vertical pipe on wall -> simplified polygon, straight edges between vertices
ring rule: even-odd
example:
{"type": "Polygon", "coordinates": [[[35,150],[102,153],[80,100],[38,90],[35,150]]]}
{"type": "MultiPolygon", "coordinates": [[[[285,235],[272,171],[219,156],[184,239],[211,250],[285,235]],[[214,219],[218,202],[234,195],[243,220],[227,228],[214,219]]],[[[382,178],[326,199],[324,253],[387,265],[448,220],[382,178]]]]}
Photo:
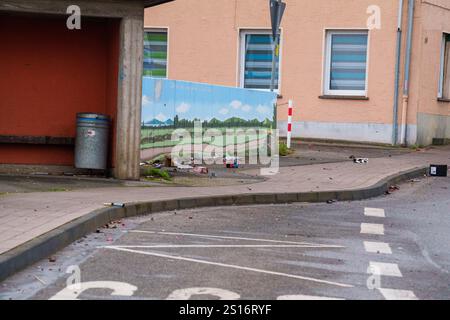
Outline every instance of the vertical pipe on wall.
{"type": "Polygon", "coordinates": [[[405,64],[405,74],[404,79],[403,98],[402,119],[401,142],[403,145],[407,145],[407,119],[408,113],[409,87],[411,58],[412,44],[413,23],[414,17],[414,10],[415,0],[409,0],[408,17],[408,23],[407,42],[405,64]]]}
{"type": "Polygon", "coordinates": [[[392,144],[392,145],[396,145],[398,142],[398,112],[399,90],[400,74],[401,52],[402,31],[403,17],[403,8],[404,0],[399,0],[398,22],[397,29],[396,52],[395,77],[394,97],[393,118],[392,144]]]}

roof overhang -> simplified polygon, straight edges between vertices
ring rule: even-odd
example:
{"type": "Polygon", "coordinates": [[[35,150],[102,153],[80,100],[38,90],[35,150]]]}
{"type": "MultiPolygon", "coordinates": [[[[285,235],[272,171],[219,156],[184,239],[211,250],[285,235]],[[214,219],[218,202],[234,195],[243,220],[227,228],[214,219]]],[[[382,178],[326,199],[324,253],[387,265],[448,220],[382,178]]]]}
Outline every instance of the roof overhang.
{"type": "Polygon", "coordinates": [[[169,2],[173,1],[175,0],[146,0],[144,1],[146,9],[148,7],[150,7],[155,6],[169,2]]]}

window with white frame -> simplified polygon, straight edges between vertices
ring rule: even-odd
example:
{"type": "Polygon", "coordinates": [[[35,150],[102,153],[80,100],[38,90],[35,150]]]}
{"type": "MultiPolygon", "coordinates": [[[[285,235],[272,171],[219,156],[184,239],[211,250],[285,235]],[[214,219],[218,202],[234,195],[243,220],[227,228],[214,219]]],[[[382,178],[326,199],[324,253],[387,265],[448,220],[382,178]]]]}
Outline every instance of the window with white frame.
{"type": "Polygon", "coordinates": [[[331,95],[356,96],[365,96],[367,92],[367,72],[368,50],[368,31],[359,31],[329,30],[326,34],[324,89],[324,95],[331,95]]]}
{"type": "Polygon", "coordinates": [[[145,76],[149,76],[159,78],[167,78],[167,62],[168,34],[167,30],[163,29],[147,29],[144,33],[144,54],[143,63],[144,61],[143,74],[145,76]]]}
{"type": "MultiPolygon", "coordinates": [[[[273,40],[271,30],[247,30],[245,31],[241,31],[240,35],[241,43],[240,48],[241,52],[240,65],[240,87],[245,88],[263,90],[270,90],[271,86],[273,58],[273,40]]],[[[280,65],[280,46],[277,46],[276,53],[275,77],[274,84],[274,90],[278,91],[279,87],[280,65]]]]}
{"type": "Polygon", "coordinates": [[[450,99],[450,34],[444,34],[442,43],[441,64],[440,80],[439,89],[439,98],[446,99],[450,99]]]}

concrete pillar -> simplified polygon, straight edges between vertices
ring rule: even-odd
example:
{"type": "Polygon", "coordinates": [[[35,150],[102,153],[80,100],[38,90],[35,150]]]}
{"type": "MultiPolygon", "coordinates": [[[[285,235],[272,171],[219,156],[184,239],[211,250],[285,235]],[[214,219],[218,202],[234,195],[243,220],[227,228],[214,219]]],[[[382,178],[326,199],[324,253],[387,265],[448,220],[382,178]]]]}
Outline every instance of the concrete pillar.
{"type": "Polygon", "coordinates": [[[119,179],[137,180],[140,176],[139,168],[140,158],[140,149],[141,129],[140,125],[141,117],[142,83],[143,55],[143,18],[144,10],[142,10],[142,16],[136,16],[124,17],[121,21],[120,34],[121,40],[119,76],[118,104],[116,146],[116,167],[114,171],[114,176],[119,179]]]}

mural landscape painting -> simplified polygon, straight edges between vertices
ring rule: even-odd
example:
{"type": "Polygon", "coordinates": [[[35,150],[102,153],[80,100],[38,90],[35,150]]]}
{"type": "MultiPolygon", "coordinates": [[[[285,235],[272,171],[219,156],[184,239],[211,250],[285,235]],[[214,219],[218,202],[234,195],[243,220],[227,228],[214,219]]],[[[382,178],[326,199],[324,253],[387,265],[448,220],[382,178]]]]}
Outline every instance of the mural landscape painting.
{"type": "MultiPolygon", "coordinates": [[[[210,129],[216,129],[224,133],[233,129],[269,129],[273,129],[276,124],[276,93],[244,89],[181,81],[143,77],[143,86],[142,116],[141,127],[141,149],[164,148],[173,146],[179,142],[170,140],[175,129],[184,129],[193,133],[195,122],[201,123],[203,131],[210,129]]],[[[221,141],[214,141],[214,145],[221,145],[221,141]]],[[[251,136],[247,139],[257,139],[251,136]]]]}

